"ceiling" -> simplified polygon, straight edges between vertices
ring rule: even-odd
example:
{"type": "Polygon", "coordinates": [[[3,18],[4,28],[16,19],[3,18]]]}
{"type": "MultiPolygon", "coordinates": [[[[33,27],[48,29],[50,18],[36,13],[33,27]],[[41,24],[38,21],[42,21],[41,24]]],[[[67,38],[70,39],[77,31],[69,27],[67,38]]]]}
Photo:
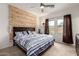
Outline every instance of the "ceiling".
{"type": "Polygon", "coordinates": [[[47,5],[48,4],[52,4],[50,5],[54,4],[56,6],[53,8],[44,8],[44,12],[43,13],[41,12],[40,3],[11,3],[13,4],[9,4],[15,6],[24,10],[30,11],[31,12],[39,16],[44,16],[50,13],[52,13],[60,10],[70,8],[68,7],[73,7],[77,5],[79,6],[79,4],[74,3],[76,4],[64,3],[43,3],[47,5]]]}

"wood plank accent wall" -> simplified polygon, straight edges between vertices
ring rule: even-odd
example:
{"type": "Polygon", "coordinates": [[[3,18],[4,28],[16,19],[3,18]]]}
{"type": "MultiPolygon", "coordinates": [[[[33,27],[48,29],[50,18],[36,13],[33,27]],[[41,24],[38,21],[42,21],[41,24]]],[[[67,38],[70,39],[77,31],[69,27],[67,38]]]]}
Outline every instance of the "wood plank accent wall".
{"type": "Polygon", "coordinates": [[[13,32],[12,28],[15,27],[32,27],[36,28],[37,23],[36,25],[37,20],[36,22],[37,17],[33,14],[29,12],[22,10],[16,7],[10,5],[9,7],[10,17],[9,15],[10,19],[9,24],[10,26],[9,27],[10,31],[9,29],[10,33],[10,39],[9,43],[10,41],[10,46],[14,45],[13,44],[13,33],[12,30],[13,32]]]}
{"type": "Polygon", "coordinates": [[[16,7],[12,6],[10,6],[10,11],[11,15],[10,13],[11,17],[11,25],[17,27],[36,27],[36,16],[29,12],[25,11],[22,10],[16,7]]]}

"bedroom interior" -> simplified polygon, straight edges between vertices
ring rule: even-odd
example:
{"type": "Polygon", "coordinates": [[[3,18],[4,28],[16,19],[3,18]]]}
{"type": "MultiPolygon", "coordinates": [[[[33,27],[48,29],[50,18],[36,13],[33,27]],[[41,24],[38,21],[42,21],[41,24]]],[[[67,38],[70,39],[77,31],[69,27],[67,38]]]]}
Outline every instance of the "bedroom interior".
{"type": "Polygon", "coordinates": [[[79,27],[78,29],[79,25],[78,20],[79,15],[78,10],[79,12],[79,4],[77,3],[62,3],[64,4],[60,3],[9,3],[11,4],[3,3],[5,4],[0,4],[0,11],[1,15],[0,20],[0,28],[1,26],[0,35],[1,35],[0,40],[0,56],[78,56],[79,54],[79,43],[78,45],[79,40],[77,39],[79,39],[78,35],[79,37],[79,27]]]}

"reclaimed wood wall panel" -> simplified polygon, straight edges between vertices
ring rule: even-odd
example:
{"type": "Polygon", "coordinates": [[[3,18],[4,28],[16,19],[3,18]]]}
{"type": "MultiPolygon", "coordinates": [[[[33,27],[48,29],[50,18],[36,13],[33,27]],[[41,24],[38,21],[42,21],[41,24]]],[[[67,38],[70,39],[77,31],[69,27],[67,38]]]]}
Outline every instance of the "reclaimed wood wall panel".
{"type": "Polygon", "coordinates": [[[16,7],[12,6],[10,6],[10,16],[11,14],[10,18],[11,16],[11,21],[10,22],[13,27],[36,27],[36,16],[33,14],[29,12],[25,11],[22,10],[16,7]]]}
{"type": "Polygon", "coordinates": [[[37,19],[36,15],[35,15],[31,13],[20,9],[16,7],[10,5],[9,8],[10,16],[9,16],[10,18],[9,23],[10,35],[10,39],[9,43],[10,41],[10,46],[14,45],[13,44],[13,27],[31,27],[36,28],[37,23],[35,22],[37,22],[36,19],[37,19]]]}

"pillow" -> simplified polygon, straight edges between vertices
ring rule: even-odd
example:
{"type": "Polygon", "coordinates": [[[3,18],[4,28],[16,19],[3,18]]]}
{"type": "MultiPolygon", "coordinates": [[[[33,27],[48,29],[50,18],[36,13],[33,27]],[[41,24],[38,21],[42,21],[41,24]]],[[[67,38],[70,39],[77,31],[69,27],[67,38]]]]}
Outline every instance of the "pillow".
{"type": "Polygon", "coordinates": [[[29,34],[25,31],[23,31],[24,36],[25,35],[27,35],[29,34]]]}
{"type": "Polygon", "coordinates": [[[14,39],[16,42],[19,42],[20,38],[21,37],[15,36],[14,39]]]}
{"type": "Polygon", "coordinates": [[[16,36],[18,37],[22,37],[23,35],[23,33],[21,32],[15,32],[16,36]]]}
{"type": "Polygon", "coordinates": [[[33,34],[37,34],[34,30],[32,33],[33,34]]]}
{"type": "Polygon", "coordinates": [[[14,40],[18,40],[18,36],[16,36],[15,35],[14,40]]]}
{"type": "Polygon", "coordinates": [[[29,35],[31,35],[33,33],[30,31],[28,31],[29,35]]]}

